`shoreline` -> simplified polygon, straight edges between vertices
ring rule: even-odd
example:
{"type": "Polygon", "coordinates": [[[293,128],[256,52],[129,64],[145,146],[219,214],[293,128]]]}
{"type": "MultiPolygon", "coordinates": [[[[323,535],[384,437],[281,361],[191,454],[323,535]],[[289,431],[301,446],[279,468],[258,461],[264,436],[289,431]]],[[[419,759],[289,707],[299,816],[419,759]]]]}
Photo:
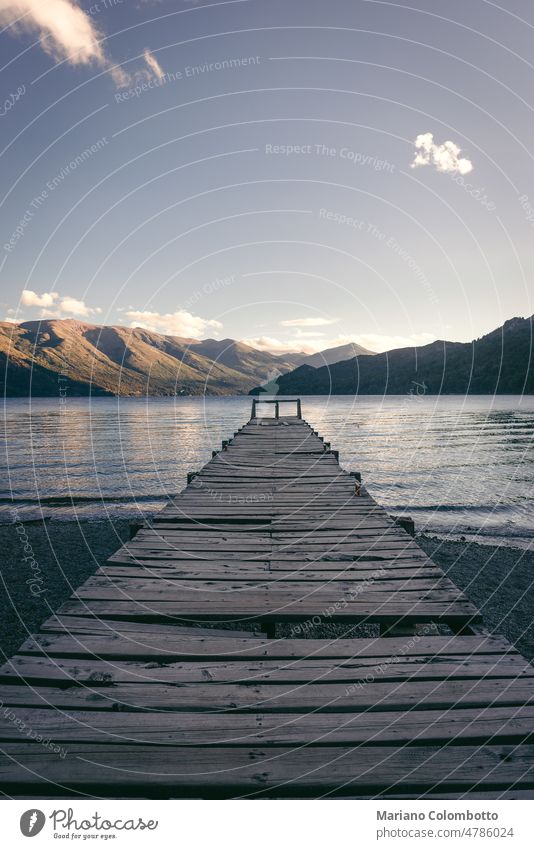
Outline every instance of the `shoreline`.
{"type": "MultiPolygon", "coordinates": [[[[4,556],[0,602],[0,652],[5,658],[13,655],[24,640],[37,631],[42,623],[129,538],[129,521],[123,517],[117,520],[83,521],[45,521],[0,525],[0,543],[4,556]]],[[[534,582],[534,552],[521,549],[444,539],[426,534],[418,534],[416,541],[481,610],[487,630],[502,634],[530,660],[534,659],[534,628],[532,624],[532,606],[534,582]]]]}
{"type": "MultiPolygon", "coordinates": [[[[16,499],[0,497],[0,527],[11,525],[18,522],[29,524],[64,522],[101,522],[126,520],[137,521],[148,521],[180,493],[148,493],[136,496],[128,495],[111,496],[105,495],[51,495],[38,499],[22,497],[16,499]]],[[[534,535],[526,533],[524,527],[518,532],[516,528],[510,529],[504,526],[500,530],[497,526],[489,527],[483,523],[471,525],[455,523],[446,526],[418,520],[417,510],[411,505],[393,507],[382,504],[387,513],[393,518],[410,515],[414,519],[416,532],[421,539],[432,538],[444,541],[534,552],[534,535]]],[[[474,521],[466,516],[466,521],[474,521]]]]}
{"type": "Polygon", "coordinates": [[[461,588],[482,613],[485,627],[492,632],[501,634],[510,642],[530,661],[534,661],[534,629],[532,621],[532,614],[534,595],[534,551],[502,545],[487,545],[473,542],[445,540],[435,536],[416,534],[416,540],[423,549],[457,586],[461,588]]]}

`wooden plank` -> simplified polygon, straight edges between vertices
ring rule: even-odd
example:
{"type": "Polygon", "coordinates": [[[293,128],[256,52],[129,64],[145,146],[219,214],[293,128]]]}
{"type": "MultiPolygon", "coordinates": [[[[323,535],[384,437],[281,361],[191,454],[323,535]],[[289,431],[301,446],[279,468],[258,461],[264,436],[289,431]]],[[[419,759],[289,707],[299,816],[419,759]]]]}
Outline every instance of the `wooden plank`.
{"type": "MultiPolygon", "coordinates": [[[[109,633],[87,634],[82,637],[51,634],[37,635],[25,641],[19,650],[20,654],[43,654],[66,657],[83,657],[90,654],[100,658],[126,659],[131,658],[142,659],[165,658],[169,660],[192,659],[220,659],[239,658],[245,661],[266,659],[293,660],[316,658],[340,659],[371,658],[381,663],[401,658],[415,657],[422,663],[430,661],[440,664],[442,658],[462,656],[480,659],[487,655],[502,658],[519,658],[530,669],[530,665],[502,638],[491,635],[469,636],[440,636],[414,635],[410,638],[400,637],[357,639],[280,639],[273,641],[250,634],[243,638],[234,637],[234,631],[224,632],[228,637],[219,638],[218,633],[184,635],[181,629],[174,626],[148,626],[141,630],[139,623],[112,623],[125,629],[122,635],[117,629],[109,633]]],[[[80,620],[88,623],[87,628],[103,627],[106,623],[88,618],[80,620]]]]}
{"type": "Polygon", "coordinates": [[[381,622],[395,625],[399,619],[408,619],[412,622],[444,621],[457,623],[482,621],[482,617],[468,601],[393,601],[383,604],[380,600],[358,601],[347,601],[346,605],[341,604],[339,597],[322,595],[315,599],[284,599],[274,605],[269,591],[250,593],[238,593],[239,599],[227,592],[224,599],[219,596],[170,601],[164,600],[130,600],[126,598],[113,601],[94,599],[66,601],[58,611],[63,614],[96,616],[106,618],[130,618],[139,621],[156,621],[160,619],[177,619],[181,625],[196,621],[212,621],[236,624],[240,622],[257,619],[285,622],[312,621],[315,616],[321,621],[381,622]]]}
{"type": "MultiPolygon", "coordinates": [[[[471,710],[415,711],[404,713],[304,714],[256,714],[252,715],[189,713],[134,713],[106,711],[79,711],[70,716],[55,711],[34,709],[16,709],[17,722],[54,743],[92,743],[119,745],[158,745],[168,747],[192,747],[220,746],[231,747],[256,746],[273,747],[305,745],[314,747],[360,745],[368,747],[393,745],[422,746],[450,743],[476,745],[490,742],[494,745],[531,742],[534,737],[534,706],[511,711],[507,708],[490,708],[478,715],[471,710]]],[[[12,720],[0,715],[0,742],[23,742],[23,736],[12,720]]]]}
{"type": "Polygon", "coordinates": [[[359,602],[371,600],[383,604],[400,601],[430,601],[434,600],[453,601],[465,597],[453,583],[441,578],[433,578],[418,580],[406,579],[402,580],[376,581],[372,578],[367,581],[347,580],[347,576],[342,580],[302,580],[302,575],[290,581],[283,576],[269,574],[259,579],[251,580],[240,576],[236,579],[220,576],[220,580],[202,580],[197,577],[186,581],[180,578],[151,579],[148,575],[140,579],[126,578],[93,577],[75,592],[74,597],[89,599],[164,599],[168,601],[192,599],[199,600],[229,593],[233,594],[268,593],[270,598],[279,600],[280,594],[289,601],[302,599],[312,594],[328,600],[344,600],[352,593],[357,593],[359,602]]]}
{"type": "Polygon", "coordinates": [[[175,712],[201,710],[243,713],[297,713],[312,712],[343,713],[361,711],[395,711],[460,708],[484,709],[488,707],[522,707],[534,705],[534,688],[529,678],[516,680],[504,679],[402,680],[393,684],[384,680],[354,682],[353,686],[338,684],[305,683],[301,685],[285,684],[196,683],[192,684],[107,684],[98,681],[90,685],[67,687],[39,685],[30,687],[18,684],[3,686],[4,705],[78,710],[157,710],[175,712]]]}
{"type": "Polygon", "coordinates": [[[17,655],[0,668],[0,679],[3,684],[11,683],[50,686],[63,685],[67,682],[82,684],[147,684],[158,683],[177,684],[190,683],[301,684],[305,683],[359,685],[370,679],[385,681],[461,679],[465,680],[533,678],[534,673],[521,658],[502,660],[497,656],[486,655],[484,660],[457,657],[453,656],[445,658],[438,664],[434,662],[421,663],[419,658],[410,658],[393,662],[383,661],[379,662],[374,658],[344,661],[298,660],[281,667],[280,661],[212,661],[202,662],[197,658],[191,661],[170,662],[159,657],[157,662],[114,660],[103,660],[99,658],[69,659],[57,657],[17,655]]]}
{"type": "Polygon", "coordinates": [[[0,781],[13,789],[26,790],[47,788],[48,793],[60,794],[70,788],[98,794],[156,796],[190,795],[220,798],[238,795],[313,795],[327,792],[338,795],[383,793],[435,791],[499,790],[509,788],[532,789],[534,785],[534,747],[527,745],[448,746],[444,749],[436,746],[388,747],[310,747],[269,749],[242,747],[237,748],[132,746],[81,744],[69,746],[66,756],[28,743],[6,743],[0,765],[0,781]]]}
{"type": "Polygon", "coordinates": [[[351,574],[356,578],[366,574],[378,576],[382,575],[394,577],[406,571],[415,574],[434,574],[438,580],[443,577],[443,573],[430,559],[401,556],[376,559],[364,557],[356,559],[327,559],[303,561],[296,559],[288,559],[280,561],[250,560],[238,560],[231,558],[191,558],[172,560],[159,559],[156,563],[148,559],[127,557],[123,560],[112,559],[95,574],[113,574],[115,570],[131,570],[148,575],[171,572],[199,575],[204,571],[221,571],[249,573],[262,577],[266,574],[312,574],[317,571],[326,574],[351,574]]]}
{"type": "Polygon", "coordinates": [[[204,636],[211,638],[218,637],[227,638],[265,636],[257,627],[242,631],[234,629],[217,629],[210,627],[186,627],[174,625],[157,624],[151,624],[149,630],[138,623],[125,621],[101,620],[93,618],[89,622],[87,618],[72,616],[62,616],[54,614],[41,625],[41,631],[48,632],[73,634],[84,633],[103,633],[109,638],[116,635],[140,636],[152,636],[163,635],[181,638],[189,636],[198,638],[204,636]]]}
{"type": "Polygon", "coordinates": [[[392,585],[400,585],[407,580],[414,582],[443,581],[442,574],[434,567],[382,569],[347,568],[347,564],[339,564],[338,568],[321,571],[315,569],[308,563],[304,569],[285,568],[276,570],[251,568],[250,564],[244,564],[240,567],[228,564],[217,567],[204,562],[193,570],[188,564],[164,567],[130,565],[110,564],[96,571],[95,578],[105,578],[117,584],[119,579],[127,578],[161,580],[170,579],[211,581],[222,580],[238,580],[275,581],[281,578],[285,581],[301,581],[305,579],[322,582],[354,580],[361,581],[371,580],[392,585]]]}

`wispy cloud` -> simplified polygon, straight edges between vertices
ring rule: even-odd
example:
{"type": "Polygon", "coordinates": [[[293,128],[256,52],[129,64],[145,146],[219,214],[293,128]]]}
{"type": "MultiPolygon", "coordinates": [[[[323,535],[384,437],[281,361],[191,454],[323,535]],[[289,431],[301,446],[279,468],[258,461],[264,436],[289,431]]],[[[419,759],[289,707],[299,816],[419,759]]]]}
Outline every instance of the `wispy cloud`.
{"type": "Polygon", "coordinates": [[[318,317],[310,317],[308,318],[300,318],[280,321],[280,325],[284,327],[314,327],[330,325],[337,323],[340,319],[329,319],[318,317]]]}
{"type": "Polygon", "coordinates": [[[101,307],[92,308],[86,305],[84,301],[68,295],[62,296],[56,292],[47,292],[39,294],[31,290],[23,290],[21,297],[21,306],[28,308],[41,308],[39,318],[59,318],[71,316],[82,317],[88,317],[102,312],[101,307]]]}
{"type": "Polygon", "coordinates": [[[464,157],[460,157],[461,149],[458,145],[449,140],[441,144],[436,144],[432,133],[428,132],[417,136],[415,142],[415,157],[410,167],[415,168],[427,165],[434,165],[439,172],[466,174],[472,171],[473,165],[471,161],[464,157]]]}
{"type": "Polygon", "coordinates": [[[371,333],[352,336],[340,335],[335,337],[325,338],[320,334],[316,337],[303,339],[299,336],[286,339],[281,339],[267,335],[242,339],[244,343],[262,351],[268,351],[278,354],[292,352],[299,352],[310,354],[348,344],[356,344],[374,352],[382,352],[398,348],[420,346],[436,341],[435,335],[425,332],[416,334],[403,336],[375,334],[371,333]]]}
{"type": "Polygon", "coordinates": [[[306,346],[298,346],[289,342],[280,340],[274,337],[266,336],[245,338],[241,340],[244,344],[249,345],[257,350],[275,353],[284,353],[301,351],[306,346]]]}
{"type": "Polygon", "coordinates": [[[355,336],[354,341],[364,347],[377,352],[382,352],[399,348],[414,347],[428,344],[436,340],[436,336],[433,333],[424,332],[405,336],[397,335],[386,335],[369,333],[355,336]]]}
{"type": "Polygon", "coordinates": [[[191,338],[199,338],[210,329],[219,330],[224,326],[218,320],[207,320],[183,310],[179,310],[172,313],[162,313],[151,311],[128,310],[125,314],[130,321],[132,327],[142,327],[149,330],[169,335],[191,338]]]}
{"type": "Polygon", "coordinates": [[[11,26],[12,31],[28,31],[37,33],[44,50],[56,59],[67,59],[73,64],[88,64],[93,62],[104,64],[106,60],[99,40],[100,36],[89,16],[75,3],[70,0],[0,0],[0,22],[11,26]]]}
{"type": "MultiPolygon", "coordinates": [[[[95,25],[90,15],[73,0],[0,0],[0,24],[9,27],[11,34],[28,33],[37,35],[43,50],[57,61],[65,60],[73,66],[93,66],[108,71],[117,87],[124,87],[132,83],[132,76],[110,59],[106,54],[102,46],[102,34],[95,25]]],[[[160,80],[164,74],[156,58],[146,49],[143,56],[148,69],[133,72],[133,78],[153,75],[160,80]]]]}
{"type": "Polygon", "coordinates": [[[298,328],[296,330],[296,338],[299,339],[306,338],[319,339],[325,336],[325,333],[315,330],[311,330],[309,331],[298,328]]]}
{"type": "Polygon", "coordinates": [[[164,77],[165,73],[161,67],[157,60],[151,52],[147,49],[145,49],[143,55],[145,61],[147,65],[154,77],[161,81],[164,77]]]}
{"type": "Polygon", "coordinates": [[[347,336],[340,336],[328,339],[321,334],[314,335],[310,334],[298,333],[297,336],[282,340],[267,335],[255,337],[246,338],[240,341],[262,351],[268,351],[276,354],[280,354],[292,352],[311,354],[354,341],[347,336]]]}

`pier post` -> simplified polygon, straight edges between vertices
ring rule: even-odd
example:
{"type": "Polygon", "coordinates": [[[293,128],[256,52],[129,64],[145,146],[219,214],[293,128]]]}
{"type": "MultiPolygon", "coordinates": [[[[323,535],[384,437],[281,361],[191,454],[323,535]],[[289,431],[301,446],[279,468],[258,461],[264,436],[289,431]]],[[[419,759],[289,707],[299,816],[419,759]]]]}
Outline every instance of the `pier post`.
{"type": "Polygon", "coordinates": [[[404,529],[410,536],[415,537],[415,524],[413,518],[405,515],[400,515],[402,516],[393,517],[396,524],[404,529]]]}
{"type": "Polygon", "coordinates": [[[141,521],[129,521],[129,540],[133,540],[138,532],[144,527],[144,523],[141,521]]]}

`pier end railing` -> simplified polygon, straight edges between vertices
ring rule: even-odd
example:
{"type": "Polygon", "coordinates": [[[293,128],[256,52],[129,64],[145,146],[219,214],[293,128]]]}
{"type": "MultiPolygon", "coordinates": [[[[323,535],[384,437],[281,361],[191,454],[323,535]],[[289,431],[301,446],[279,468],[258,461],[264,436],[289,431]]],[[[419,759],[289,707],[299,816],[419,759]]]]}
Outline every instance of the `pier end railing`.
{"type": "Polygon", "coordinates": [[[276,419],[280,418],[280,404],[296,404],[296,418],[302,419],[301,398],[293,399],[270,399],[254,398],[252,402],[251,419],[257,418],[257,404],[275,404],[275,417],[276,419]]]}

